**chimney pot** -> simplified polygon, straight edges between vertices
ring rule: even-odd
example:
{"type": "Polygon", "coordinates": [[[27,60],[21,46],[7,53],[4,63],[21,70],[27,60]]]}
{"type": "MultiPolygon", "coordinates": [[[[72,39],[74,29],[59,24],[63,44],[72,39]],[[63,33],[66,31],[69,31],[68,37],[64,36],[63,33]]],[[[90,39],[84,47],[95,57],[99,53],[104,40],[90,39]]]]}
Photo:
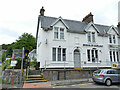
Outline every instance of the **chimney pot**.
{"type": "Polygon", "coordinates": [[[40,15],[43,16],[44,16],[44,14],[45,10],[43,6],[42,7],[40,10],[40,15]]]}

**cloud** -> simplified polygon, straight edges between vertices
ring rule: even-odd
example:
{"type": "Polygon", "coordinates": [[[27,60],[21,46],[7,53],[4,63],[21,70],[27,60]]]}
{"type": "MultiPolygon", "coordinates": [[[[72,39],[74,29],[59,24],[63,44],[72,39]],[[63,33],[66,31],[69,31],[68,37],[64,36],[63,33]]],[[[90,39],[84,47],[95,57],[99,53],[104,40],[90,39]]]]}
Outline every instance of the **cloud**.
{"type": "Polygon", "coordinates": [[[48,16],[57,17],[62,16],[62,18],[66,19],[70,19],[75,20],[82,21],[83,17],[84,17],[90,12],[92,12],[94,16],[94,19],[95,23],[103,24],[108,25],[117,25],[117,8],[118,0],[2,0],[0,3],[0,38],[4,38],[4,40],[0,40],[0,44],[7,43],[11,43],[17,39],[21,35],[25,32],[30,33],[32,33],[32,35],[36,36],[37,26],[37,20],[39,13],[41,7],[44,6],[45,10],[45,15],[48,16]]]}

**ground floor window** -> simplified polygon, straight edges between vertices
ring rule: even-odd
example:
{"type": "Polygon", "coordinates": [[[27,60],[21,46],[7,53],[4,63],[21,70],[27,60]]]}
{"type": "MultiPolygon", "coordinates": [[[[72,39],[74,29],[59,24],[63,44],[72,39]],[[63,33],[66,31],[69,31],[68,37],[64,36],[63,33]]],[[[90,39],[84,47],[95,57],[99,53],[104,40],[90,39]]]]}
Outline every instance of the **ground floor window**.
{"type": "Polygon", "coordinates": [[[66,61],[66,48],[52,48],[52,61],[66,61]]]}
{"type": "Polygon", "coordinates": [[[88,49],[87,52],[87,58],[88,62],[98,62],[98,50],[94,49],[88,49]]]}
{"type": "Polygon", "coordinates": [[[110,60],[112,62],[119,62],[119,54],[118,50],[111,49],[109,52],[110,60]]]}

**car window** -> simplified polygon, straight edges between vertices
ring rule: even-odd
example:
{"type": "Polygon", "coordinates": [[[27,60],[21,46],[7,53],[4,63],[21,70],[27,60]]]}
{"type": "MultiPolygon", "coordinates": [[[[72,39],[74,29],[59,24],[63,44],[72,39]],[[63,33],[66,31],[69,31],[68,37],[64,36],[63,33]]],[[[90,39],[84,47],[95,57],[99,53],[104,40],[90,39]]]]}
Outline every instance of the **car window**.
{"type": "Polygon", "coordinates": [[[93,72],[96,74],[99,74],[101,71],[102,70],[98,70],[93,72]]]}
{"type": "Polygon", "coordinates": [[[109,70],[108,69],[107,74],[117,74],[117,71],[113,70],[109,70]]]}
{"type": "Polygon", "coordinates": [[[120,74],[120,70],[117,70],[117,74],[120,74]]]}

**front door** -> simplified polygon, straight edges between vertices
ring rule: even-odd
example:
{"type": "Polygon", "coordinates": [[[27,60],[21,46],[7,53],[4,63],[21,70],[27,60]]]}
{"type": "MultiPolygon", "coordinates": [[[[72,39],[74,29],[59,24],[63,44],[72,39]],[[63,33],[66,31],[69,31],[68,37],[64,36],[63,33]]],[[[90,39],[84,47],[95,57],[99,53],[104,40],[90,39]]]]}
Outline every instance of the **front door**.
{"type": "Polygon", "coordinates": [[[74,49],[74,67],[81,67],[81,63],[80,56],[80,52],[77,48],[75,51],[74,49]]]}

